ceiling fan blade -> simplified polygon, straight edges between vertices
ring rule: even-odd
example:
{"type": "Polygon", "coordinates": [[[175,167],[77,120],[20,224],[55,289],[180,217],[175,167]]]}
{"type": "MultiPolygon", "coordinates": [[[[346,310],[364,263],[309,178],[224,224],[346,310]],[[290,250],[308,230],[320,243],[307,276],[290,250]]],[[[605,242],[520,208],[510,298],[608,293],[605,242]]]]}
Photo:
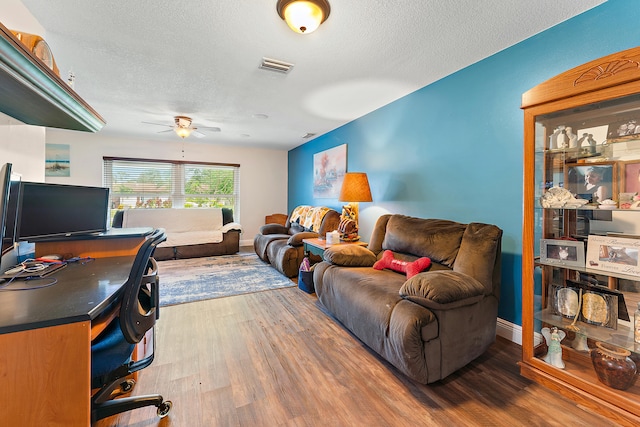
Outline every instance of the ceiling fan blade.
{"type": "Polygon", "coordinates": [[[163,124],[159,123],[147,122],[144,121],[140,123],[146,124],[157,125],[159,126],[172,127],[173,129],[173,125],[163,124]]]}
{"type": "Polygon", "coordinates": [[[194,129],[191,134],[198,138],[204,138],[206,136],[205,134],[194,129]]]}
{"type": "Polygon", "coordinates": [[[170,130],[165,130],[157,132],[158,133],[165,133],[174,131],[174,129],[168,129],[170,130]]]}
{"type": "Polygon", "coordinates": [[[218,127],[198,127],[198,129],[210,131],[208,132],[219,132],[222,130],[218,127]]]}

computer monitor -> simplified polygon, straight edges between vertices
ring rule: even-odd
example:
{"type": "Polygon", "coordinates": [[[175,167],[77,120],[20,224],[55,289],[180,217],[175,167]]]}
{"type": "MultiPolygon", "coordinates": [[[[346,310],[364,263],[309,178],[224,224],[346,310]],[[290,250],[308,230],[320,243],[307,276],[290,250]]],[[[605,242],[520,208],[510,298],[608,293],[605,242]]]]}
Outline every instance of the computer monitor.
{"type": "Polygon", "coordinates": [[[7,216],[9,200],[12,163],[5,163],[0,169],[0,240],[2,243],[2,252],[4,255],[5,249],[5,230],[12,226],[7,227],[7,216]]]}
{"type": "Polygon", "coordinates": [[[9,184],[9,193],[8,202],[6,203],[5,226],[4,234],[2,240],[2,251],[3,253],[15,247],[16,238],[17,209],[19,200],[20,184],[21,176],[12,172],[9,184]]]}
{"type": "Polygon", "coordinates": [[[57,184],[28,182],[21,182],[18,208],[16,241],[34,241],[52,238],[100,233],[107,230],[107,224],[109,200],[109,189],[100,187],[77,186],[57,184]]]}

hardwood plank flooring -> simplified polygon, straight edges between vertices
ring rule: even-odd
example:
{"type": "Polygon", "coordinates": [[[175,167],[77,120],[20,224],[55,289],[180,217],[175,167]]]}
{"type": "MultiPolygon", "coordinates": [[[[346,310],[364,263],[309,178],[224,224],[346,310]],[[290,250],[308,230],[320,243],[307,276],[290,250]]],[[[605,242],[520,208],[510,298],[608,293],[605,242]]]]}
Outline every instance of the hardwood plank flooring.
{"type": "Polygon", "coordinates": [[[615,424],[559,395],[520,376],[517,364],[521,350],[519,346],[501,338],[480,358],[443,381],[427,386],[412,382],[371,351],[322,310],[316,298],[294,287],[172,306],[162,309],[157,328],[156,359],[150,367],[140,372],[133,394],[160,393],[174,404],[168,418],[161,420],[155,415],[155,408],[142,408],[102,420],[95,426],[157,426],[166,427],[257,426],[322,427],[365,426],[611,426],[615,424]]]}

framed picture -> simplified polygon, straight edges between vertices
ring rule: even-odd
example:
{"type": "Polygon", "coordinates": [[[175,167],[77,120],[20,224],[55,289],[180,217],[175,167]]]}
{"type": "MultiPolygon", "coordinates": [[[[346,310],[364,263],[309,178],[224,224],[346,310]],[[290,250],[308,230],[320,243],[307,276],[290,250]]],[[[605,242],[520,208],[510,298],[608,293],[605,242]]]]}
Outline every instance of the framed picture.
{"type": "Polygon", "coordinates": [[[580,316],[579,320],[594,325],[607,327],[613,329],[617,329],[618,309],[618,303],[617,296],[589,290],[584,292],[582,296],[582,306],[580,312],[580,316]]]}
{"type": "MultiPolygon", "coordinates": [[[[550,307],[553,313],[571,320],[575,319],[593,325],[606,327],[612,329],[617,329],[618,321],[619,300],[617,295],[611,292],[602,292],[588,287],[578,286],[566,286],[555,284],[550,284],[550,307]]],[[[569,281],[566,282],[570,285],[574,284],[569,281]]]]}
{"type": "Polygon", "coordinates": [[[66,144],[53,144],[47,143],[45,146],[45,176],[52,177],[70,177],[70,145],[66,144]]]}
{"type": "Polygon", "coordinates": [[[546,239],[542,239],[540,245],[540,261],[547,264],[561,265],[567,267],[585,267],[585,258],[584,243],[581,241],[566,240],[546,239]]]}
{"type": "Polygon", "coordinates": [[[337,199],[339,196],[343,180],[347,165],[347,143],[315,154],[313,155],[313,198],[332,198],[337,199]]]}
{"type": "Polygon", "coordinates": [[[573,320],[579,313],[580,304],[579,295],[579,289],[577,288],[555,284],[550,284],[550,306],[554,314],[562,316],[573,320]]]}
{"type": "Polygon", "coordinates": [[[628,193],[633,193],[640,194],[640,161],[630,161],[626,162],[622,162],[621,165],[622,168],[621,173],[621,192],[628,193]]]}
{"type": "Polygon", "coordinates": [[[586,267],[590,269],[617,273],[635,276],[640,276],[640,267],[638,264],[638,256],[640,249],[640,239],[627,238],[614,236],[609,236],[589,235],[588,240],[586,260],[586,267]]]}
{"type": "Polygon", "coordinates": [[[611,312],[617,314],[618,319],[626,321],[631,321],[624,297],[624,293],[614,289],[609,289],[606,283],[594,285],[593,283],[574,281],[567,279],[566,282],[567,286],[580,289],[583,289],[583,292],[589,291],[607,295],[613,295],[617,300],[617,309],[611,312]]]}
{"type": "Polygon", "coordinates": [[[588,200],[594,203],[617,197],[618,192],[617,183],[617,166],[616,162],[595,162],[586,164],[582,163],[569,163],[565,165],[565,187],[578,198],[588,200]]]}

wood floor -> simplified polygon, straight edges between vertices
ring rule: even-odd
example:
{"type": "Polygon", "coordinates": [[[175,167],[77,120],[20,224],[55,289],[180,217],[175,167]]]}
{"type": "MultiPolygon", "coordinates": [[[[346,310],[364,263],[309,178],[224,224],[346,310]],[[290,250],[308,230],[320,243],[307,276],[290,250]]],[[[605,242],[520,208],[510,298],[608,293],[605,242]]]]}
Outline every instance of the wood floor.
{"type": "Polygon", "coordinates": [[[479,359],[441,382],[427,386],[412,382],[366,348],[320,308],[315,297],[293,287],[282,289],[179,305],[163,308],[157,327],[156,359],[152,365],[141,372],[134,394],[160,393],[173,402],[173,409],[167,418],[159,420],[153,407],[139,409],[100,421],[96,426],[207,426],[337,426],[609,426],[614,424],[577,406],[572,402],[520,376],[517,362],[520,357],[520,347],[501,338],[479,359]]]}

